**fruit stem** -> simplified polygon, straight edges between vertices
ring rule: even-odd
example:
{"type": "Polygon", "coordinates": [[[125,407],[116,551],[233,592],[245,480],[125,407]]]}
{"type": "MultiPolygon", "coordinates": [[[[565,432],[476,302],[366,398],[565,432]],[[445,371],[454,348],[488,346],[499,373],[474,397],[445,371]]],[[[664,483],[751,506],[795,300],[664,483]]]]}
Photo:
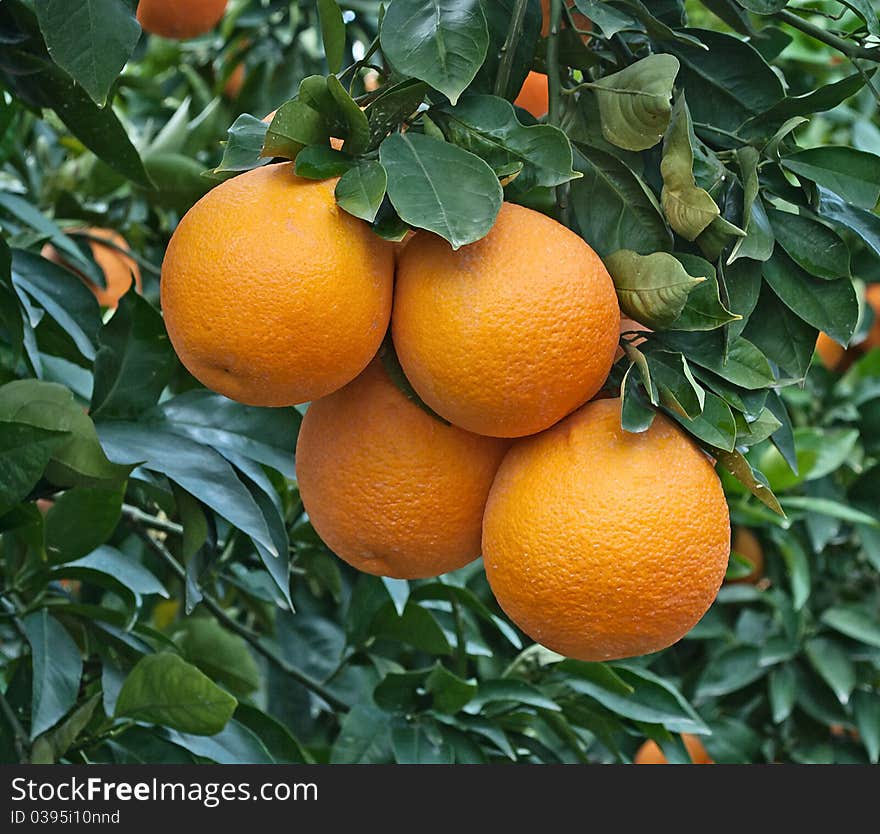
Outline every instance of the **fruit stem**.
{"type": "MultiPolygon", "coordinates": [[[[563,0],[551,0],[550,9],[550,28],[547,46],[547,67],[549,100],[548,119],[549,124],[559,127],[561,120],[561,106],[562,86],[560,78],[559,55],[559,33],[563,7],[563,0]]],[[[568,183],[555,187],[557,213],[559,222],[568,227],[569,191],[568,183]]]]}
{"type": "Polygon", "coordinates": [[[522,29],[529,0],[516,0],[507,34],[501,49],[501,55],[494,90],[495,95],[501,97],[507,97],[507,90],[516,50],[516,44],[522,29]]]}
{"type": "MultiPolygon", "coordinates": [[[[326,688],[322,683],[288,662],[265,644],[259,635],[230,616],[217,600],[204,589],[201,589],[202,602],[221,624],[244,639],[260,654],[280,670],[322,699],[333,709],[339,712],[347,712],[350,707],[326,688]]],[[[131,527],[147,546],[166,563],[180,581],[186,582],[185,571],[168,549],[162,543],[151,536],[146,528],[136,521],[130,521],[131,527]]]]}

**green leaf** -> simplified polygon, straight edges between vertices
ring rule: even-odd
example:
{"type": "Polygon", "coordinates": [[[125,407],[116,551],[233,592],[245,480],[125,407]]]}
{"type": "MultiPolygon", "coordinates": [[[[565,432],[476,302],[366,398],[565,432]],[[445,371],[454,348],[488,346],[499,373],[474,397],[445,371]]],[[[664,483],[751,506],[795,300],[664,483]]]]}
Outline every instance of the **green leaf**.
{"type": "Polygon", "coordinates": [[[876,765],[880,757],[880,696],[875,692],[859,690],[853,693],[852,704],[855,722],[863,744],[868,754],[869,760],[876,765]]]}
{"type": "Polygon", "coordinates": [[[651,406],[650,400],[642,391],[638,383],[638,378],[634,370],[637,366],[633,363],[625,373],[621,388],[622,405],[621,410],[621,425],[624,430],[634,433],[640,433],[647,430],[652,425],[656,412],[651,406]]]}
{"type": "Polygon", "coordinates": [[[203,165],[190,157],[177,153],[149,153],[144,156],[144,165],[153,184],[153,188],[145,191],[144,196],[153,205],[175,210],[182,214],[187,211],[213,187],[213,183],[204,174],[203,165]]]}
{"type": "Polygon", "coordinates": [[[589,86],[596,92],[603,134],[607,140],[618,147],[633,151],[641,151],[652,147],[659,142],[669,125],[671,109],[670,103],[675,79],[679,69],[679,62],[674,56],[665,54],[653,54],[630,65],[618,72],[595,81],[589,86]]]}
{"type": "Polygon", "coordinates": [[[453,748],[448,744],[440,740],[439,734],[428,732],[422,725],[395,725],[391,731],[391,740],[395,763],[412,765],[423,764],[452,764],[454,760],[453,748]]]}
{"type": "Polygon", "coordinates": [[[334,764],[371,764],[389,763],[392,758],[391,731],[390,714],[369,704],[356,704],[342,721],[339,733],[331,750],[330,761],[334,764]]]}
{"type": "Polygon", "coordinates": [[[695,436],[714,447],[729,453],[733,453],[737,438],[736,422],[730,408],[724,400],[709,391],[705,391],[705,402],[702,412],[691,419],[672,410],[672,417],[695,436]]]}
{"type": "Polygon", "coordinates": [[[803,379],[810,365],[814,351],[818,330],[804,320],[781,301],[767,284],[761,287],[758,303],[749,317],[748,323],[742,334],[748,339],[793,380],[803,379]]]}
{"type": "Polygon", "coordinates": [[[249,704],[239,704],[234,716],[233,722],[241,724],[257,736],[269,753],[276,764],[300,764],[313,763],[312,759],[304,749],[300,743],[281,722],[259,709],[249,704]]]}
{"type": "Polygon", "coordinates": [[[583,664],[578,661],[564,660],[555,667],[566,675],[562,682],[575,692],[586,695],[614,713],[632,720],[662,725],[672,732],[689,732],[704,733],[708,729],[698,715],[677,690],[664,680],[645,669],[618,663],[609,666],[617,678],[631,689],[628,693],[622,692],[617,683],[603,674],[597,678],[591,667],[598,667],[602,664],[583,664]]]}
{"type": "Polygon", "coordinates": [[[295,171],[298,176],[311,179],[326,179],[342,176],[356,165],[356,160],[350,155],[323,144],[306,146],[297,156],[295,163],[295,171]]]}
{"type": "Polygon", "coordinates": [[[850,254],[848,248],[840,236],[827,226],[806,216],[771,209],[768,214],[776,239],[791,259],[812,275],[828,280],[833,280],[850,276],[850,254]]]}
{"type": "Polygon", "coordinates": [[[751,12],[761,15],[772,15],[784,8],[788,5],[789,0],[736,0],[741,6],[751,12]]]}
{"type": "Polygon", "coordinates": [[[223,628],[216,620],[199,617],[190,617],[181,622],[173,638],[185,660],[197,667],[213,680],[225,685],[238,696],[244,696],[256,690],[260,682],[260,674],[255,660],[243,638],[223,628]]]}
{"type": "Polygon", "coordinates": [[[219,687],[194,666],[175,654],[165,652],[145,656],[135,665],[126,678],[116,702],[115,716],[162,725],[184,733],[211,737],[220,732],[231,718],[237,704],[234,697],[219,687]]]}
{"type": "Polygon", "coordinates": [[[61,445],[69,438],[69,433],[12,421],[2,421],[0,425],[0,517],[12,509],[17,503],[24,499],[40,479],[53,456],[61,445]]]}
{"type": "Polygon", "coordinates": [[[663,144],[663,154],[660,167],[663,180],[661,203],[665,216],[674,230],[688,240],[693,241],[719,217],[720,211],[710,194],[697,186],[693,172],[694,159],[693,146],[694,141],[689,111],[684,96],[680,95],[675,102],[669,128],[663,144]]]}
{"type": "Polygon", "coordinates": [[[851,695],[856,684],[856,672],[853,664],[845,652],[836,641],[822,637],[815,637],[805,643],[805,653],[810,663],[823,680],[828,684],[842,705],[846,705],[849,701],[851,695]]]}
{"type": "Polygon", "coordinates": [[[504,99],[487,95],[467,95],[454,107],[448,105],[432,113],[440,121],[449,140],[485,160],[496,172],[517,164],[523,166],[515,181],[517,189],[524,192],[536,187],[553,187],[578,178],[580,174],[572,169],[572,148],[565,134],[556,127],[548,125],[523,126],[518,120],[513,105],[504,99]]]}
{"type": "Polygon", "coordinates": [[[142,296],[130,291],[122,298],[114,315],[102,329],[98,337],[99,346],[94,365],[94,383],[90,411],[93,418],[131,418],[155,405],[174,372],[177,362],[160,313],[142,296]]]}
{"type": "Polygon", "coordinates": [[[97,705],[101,700],[101,693],[97,692],[84,702],[64,721],[57,727],[37,738],[32,745],[30,764],[52,764],[62,757],[89,722],[97,705]]]}
{"type": "Polygon", "coordinates": [[[406,134],[395,133],[383,141],[380,147],[380,161],[388,175],[388,196],[402,220],[414,227],[432,231],[449,241],[454,249],[481,239],[491,230],[503,200],[502,188],[491,168],[477,156],[446,142],[410,132],[406,134]]]}
{"type": "Polygon", "coordinates": [[[706,393],[694,378],[683,354],[660,351],[652,351],[647,355],[647,360],[651,379],[658,391],[661,403],[680,417],[689,418],[697,418],[704,410],[706,393]]]}
{"type": "Polygon", "coordinates": [[[389,603],[379,611],[372,623],[373,630],[376,635],[403,642],[431,654],[448,655],[452,653],[452,649],[441,627],[432,613],[420,605],[410,602],[406,606],[402,615],[398,615],[393,605],[389,603]]]}
{"type": "Polygon", "coordinates": [[[772,712],[772,719],[775,724],[780,724],[789,717],[794,707],[796,699],[796,676],[790,665],[784,665],[770,671],[768,679],[768,695],[772,712]]]}
{"type": "Polygon", "coordinates": [[[598,0],[575,0],[575,6],[583,14],[597,27],[606,38],[611,38],[621,30],[636,27],[635,19],[623,13],[608,3],[598,0]]]}
{"type": "Polygon", "coordinates": [[[761,474],[753,469],[746,458],[738,451],[728,452],[722,449],[715,448],[710,450],[721,466],[733,475],[763,504],[779,515],[784,516],[784,513],[778,500],[761,474]]]}
{"type": "Polygon", "coordinates": [[[782,166],[792,172],[830,190],[857,207],[870,210],[874,209],[880,197],[880,156],[844,146],[823,146],[801,150],[782,159],[782,166]]]}
{"type": "Polygon", "coordinates": [[[35,10],[49,54],[57,64],[82,85],[96,103],[103,106],[113,84],[132,52],[140,36],[140,27],[126,6],[113,0],[35,0],[35,10]]]}
{"type": "MultiPolygon", "coordinates": [[[[333,96],[329,91],[327,79],[323,76],[313,75],[303,79],[296,97],[284,103],[277,110],[265,134],[261,156],[294,159],[305,146],[316,144],[329,144],[330,137],[334,135],[334,128],[342,128],[338,107],[333,96]]],[[[250,128],[255,131],[255,125],[250,128]]]]}
{"type": "Polygon", "coordinates": [[[22,623],[31,651],[32,679],[32,697],[30,739],[35,738],[57,723],[74,705],[78,694],[83,665],[80,650],[60,623],[48,614],[45,608],[25,616],[22,623]]]}
{"type": "Polygon", "coordinates": [[[95,336],[100,324],[100,309],[94,295],[77,275],[45,258],[24,250],[12,249],[12,283],[20,297],[22,290],[57,323],[84,359],[91,360],[95,358],[95,336]]]}
{"type": "Polygon", "coordinates": [[[100,108],[89,96],[66,72],[44,58],[7,45],[4,49],[8,61],[15,69],[14,75],[5,77],[13,79],[13,90],[32,107],[53,109],[72,134],[117,173],[139,185],[150,187],[151,183],[138,153],[116,115],[110,107],[100,108]]]}
{"type": "Polygon", "coordinates": [[[326,87],[336,107],[336,117],[342,125],[342,130],[337,132],[344,141],[343,150],[354,155],[358,155],[366,151],[370,143],[370,130],[367,116],[361,108],[354,100],[336,76],[331,75],[326,78],[326,87]]]}
{"type": "Polygon", "coordinates": [[[758,172],[759,152],[753,148],[749,146],[737,150],[737,157],[743,181],[743,227],[746,234],[737,240],[726,264],[731,264],[739,258],[747,258],[759,261],[765,261],[771,256],[775,243],[773,231],[763,202],[759,194],[759,183],[758,172]]]}
{"type": "Polygon", "coordinates": [[[132,593],[137,601],[143,595],[155,594],[165,598],[169,597],[168,592],[154,574],[130,556],[110,546],[104,545],[96,549],[90,554],[79,559],[56,566],[53,573],[58,576],[84,579],[118,591],[119,586],[132,593]]]}
{"type": "Polygon", "coordinates": [[[776,380],[766,359],[752,343],[742,337],[732,340],[725,357],[722,341],[724,335],[714,331],[710,334],[675,332],[662,333],[662,341],[672,349],[684,353],[690,362],[712,371],[733,384],[749,390],[755,390],[771,386],[776,380]]]}
{"type": "Polygon", "coordinates": [[[876,617],[854,606],[838,606],[826,610],[821,617],[822,622],[836,631],[848,637],[871,646],[880,647],[880,626],[877,622],[876,617]]]}
{"type": "Polygon", "coordinates": [[[851,9],[865,22],[868,32],[876,37],[880,37],[880,21],[876,7],[870,0],[839,0],[843,5],[851,9]]]}
{"type": "Polygon", "coordinates": [[[108,540],[117,526],[121,513],[124,487],[121,485],[113,489],[83,486],[65,491],[54,500],[45,517],[45,546],[50,563],[68,562],[90,553],[108,540]]]}
{"type": "Polygon", "coordinates": [[[479,0],[393,0],[382,21],[380,39],[383,52],[398,73],[422,80],[448,97],[453,104],[472,81],[486,58],[489,42],[487,22],[479,0]]]}
{"type": "Polygon", "coordinates": [[[670,249],[672,240],[653,194],[645,183],[628,167],[615,157],[594,149],[582,148],[575,156],[575,169],[583,173],[583,177],[571,183],[571,205],[581,235],[602,258],[621,249],[628,249],[643,255],[670,249]]]}
{"type": "Polygon", "coordinates": [[[724,649],[706,664],[697,684],[696,697],[700,699],[719,697],[742,689],[763,676],[767,670],[761,667],[758,661],[759,648],[748,645],[733,645],[724,649]]]}
{"type": "Polygon", "coordinates": [[[681,313],[669,326],[672,330],[700,331],[713,330],[740,319],[739,315],[732,312],[721,302],[720,287],[715,269],[710,263],[695,255],[677,253],[673,256],[680,262],[688,273],[705,276],[705,280],[692,290],[688,295],[681,313]]]}
{"type": "Polygon", "coordinates": [[[857,233],[864,243],[877,254],[880,255],[880,216],[873,213],[850,205],[836,194],[819,186],[817,190],[819,197],[819,206],[818,210],[821,216],[857,233]]]}
{"type": "Polygon", "coordinates": [[[880,527],[880,520],[876,517],[860,511],[847,505],[829,499],[805,496],[793,496],[782,499],[783,508],[789,510],[801,510],[811,514],[823,515],[849,522],[865,525],[869,527],[880,527]]]}
{"type": "Polygon", "coordinates": [[[0,421],[13,421],[45,429],[68,433],[68,439],[59,446],[52,456],[45,473],[48,480],[59,486],[96,485],[118,483],[126,478],[133,467],[109,462],[99,442],[94,424],[75,401],[70,390],[61,385],[34,380],[17,380],[0,387],[0,421]]]}
{"type": "Polygon", "coordinates": [[[754,47],[733,35],[699,29],[685,29],[686,33],[696,37],[708,50],[678,42],[669,43],[665,48],[679,58],[681,65],[678,81],[683,87],[695,122],[707,126],[704,131],[723,145],[730,140],[712,129],[717,128],[734,134],[749,119],[768,110],[784,97],[784,89],[779,78],[754,47]]]}
{"type": "Polygon", "coordinates": [[[266,138],[268,125],[263,121],[249,114],[240,114],[228,129],[222,160],[219,165],[211,173],[218,174],[230,174],[250,170],[266,163],[270,160],[260,157],[266,138]]]}
{"type": "Polygon", "coordinates": [[[383,87],[375,99],[368,104],[365,111],[370,129],[370,149],[375,148],[387,136],[398,129],[399,125],[413,116],[423,101],[427,87],[426,83],[413,79],[408,79],[399,83],[383,87]]]}
{"type": "Polygon", "coordinates": [[[811,572],[808,556],[798,540],[794,536],[781,534],[777,530],[771,531],[773,539],[781,554],[785,563],[791,585],[792,603],[795,611],[800,611],[806,603],[811,593],[811,572]]]}
{"type": "Polygon", "coordinates": [[[705,276],[691,276],[676,258],[666,252],[658,252],[645,256],[629,250],[620,250],[605,258],[605,264],[614,282],[621,309],[628,316],[651,329],[666,329],[680,316],[690,292],[705,280],[705,276]]]}
{"type": "Polygon", "coordinates": [[[388,178],[384,166],[375,160],[366,160],[351,168],[342,175],[335,189],[336,200],[340,207],[350,214],[372,224],[375,219],[386,192],[388,178]]]}
{"type": "Polygon", "coordinates": [[[472,714],[482,713],[487,705],[500,703],[517,706],[522,705],[527,705],[552,711],[560,711],[560,706],[536,687],[524,681],[507,678],[508,679],[490,680],[481,682],[476,694],[465,707],[465,712],[472,714]]]}
{"type": "Polygon", "coordinates": [[[795,313],[814,327],[824,331],[830,336],[842,344],[847,344],[854,333],[858,318],[858,299],[852,282],[845,278],[829,281],[814,277],[802,269],[784,253],[776,251],[764,265],[764,278],[779,298],[795,313]]]}
{"type": "Polygon", "coordinates": [[[232,718],[220,732],[211,735],[186,733],[175,730],[167,730],[163,733],[168,740],[201,758],[206,758],[218,764],[253,764],[262,765],[275,764],[274,760],[257,734],[244,725],[232,718]]]}
{"type": "Polygon", "coordinates": [[[425,681],[425,690],[432,695],[434,709],[444,713],[452,714],[456,713],[468,704],[477,692],[478,686],[476,682],[463,679],[454,674],[441,664],[437,662],[425,681]]]}
{"type": "Polygon", "coordinates": [[[343,64],[346,35],[342,11],[334,0],[317,0],[317,5],[325,54],[330,72],[335,74],[339,72],[343,64]]]}
{"type": "Polygon", "coordinates": [[[209,391],[196,389],[178,395],[162,402],[148,420],[155,416],[164,429],[215,449],[222,454],[229,452],[257,461],[276,470],[289,478],[295,478],[293,451],[302,417],[295,408],[260,408],[244,405],[209,391]]]}

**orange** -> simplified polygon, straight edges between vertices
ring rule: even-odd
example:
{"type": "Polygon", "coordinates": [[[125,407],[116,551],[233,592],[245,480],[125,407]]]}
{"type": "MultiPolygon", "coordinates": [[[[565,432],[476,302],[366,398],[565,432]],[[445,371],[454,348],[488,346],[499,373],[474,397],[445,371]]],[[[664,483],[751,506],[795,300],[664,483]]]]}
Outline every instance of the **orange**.
{"type": "Polygon", "coordinates": [[[238,63],[229,75],[223,87],[223,95],[230,99],[236,99],[239,95],[242,89],[244,82],[246,73],[244,63],[238,63]]]}
{"type": "Polygon", "coordinates": [[[216,26],[222,18],[226,10],[227,0],[140,0],[137,9],[137,19],[146,33],[179,40],[193,38],[208,32],[216,26]]]}
{"type": "Polygon", "coordinates": [[[880,347],[880,283],[868,284],[865,295],[866,303],[870,305],[874,312],[874,319],[873,324],[864,343],[864,350],[880,347]]]}
{"type": "Polygon", "coordinates": [[[747,575],[739,579],[729,580],[726,584],[756,584],[764,575],[764,558],[763,549],[760,542],[753,532],[748,527],[737,527],[733,534],[732,550],[744,558],[752,564],[753,570],[747,575]]]}
{"type": "Polygon", "coordinates": [[[514,103],[534,116],[539,119],[547,114],[549,107],[548,79],[546,74],[530,71],[514,103]]]}
{"type": "Polygon", "coordinates": [[[601,260],[582,239],[556,221],[522,206],[505,203],[492,230],[484,239],[455,251],[441,237],[418,231],[399,256],[392,327],[395,344],[405,373],[418,394],[432,409],[456,425],[479,434],[508,437],[531,434],[547,428],[588,400],[601,388],[610,370],[618,340],[619,310],[613,283],[601,260]]]}
{"type": "Polygon", "coordinates": [[[127,241],[114,230],[96,227],[68,229],[69,234],[79,232],[108,241],[113,246],[108,246],[93,240],[88,240],[93,258],[104,274],[106,287],[98,287],[79,271],[50,244],[44,246],[42,252],[43,256],[66,267],[80,276],[92,291],[101,306],[115,309],[123,295],[130,289],[133,278],[138,292],[142,287],[141,276],[139,268],[136,262],[119,250],[130,251],[127,241]]]}
{"type": "Polygon", "coordinates": [[[726,572],[730,548],[729,516],[721,484],[707,455],[670,419],[658,413],[648,431],[636,434],[621,429],[620,399],[595,400],[545,433],[516,443],[503,461],[491,491],[484,516],[483,553],[487,577],[498,602],[512,620],[534,640],[563,655],[586,661],[602,661],[652,653],[675,643],[695,625],[713,602],[726,572]]]}
{"type": "MultiPolygon", "coordinates": [[[[550,0],[542,0],[542,11],[543,15],[541,36],[546,38],[550,32],[550,0]]],[[[592,25],[590,19],[578,11],[574,10],[570,13],[576,29],[583,30],[590,30],[592,25]]],[[[575,6],[575,0],[566,0],[566,4],[570,10],[575,6]]],[[[582,39],[586,44],[589,40],[589,35],[582,35],[582,39]]],[[[564,26],[567,22],[566,17],[563,13],[562,20],[564,26]]]]}
{"type": "MultiPolygon", "coordinates": [[[[667,759],[658,745],[653,740],[648,740],[639,748],[634,758],[634,764],[645,765],[668,764],[667,759]]],[[[693,764],[704,765],[714,763],[699,738],[691,734],[683,733],[681,737],[693,764]]]]}
{"type": "Polygon", "coordinates": [[[278,407],[305,402],[333,392],[358,375],[375,355],[387,329],[391,307],[394,261],[393,246],[372,233],[368,225],[338,208],[334,195],[336,180],[313,181],[296,177],[291,162],[257,168],[220,184],[201,199],[182,219],[168,246],[162,268],[161,297],[168,333],[182,363],[207,387],[246,404],[278,407]]]}
{"type": "Polygon", "coordinates": [[[482,514],[494,475],[509,444],[501,440],[477,436],[439,421],[406,397],[390,380],[378,359],[355,380],[341,390],[310,405],[302,424],[296,451],[296,470],[302,501],[318,534],[337,555],[358,569],[373,574],[406,579],[432,577],[461,567],[479,556],[482,514]]]}
{"type": "Polygon", "coordinates": [[[846,352],[844,348],[825,333],[820,331],[816,344],[815,350],[824,366],[830,370],[836,370],[845,357],[846,352]]]}

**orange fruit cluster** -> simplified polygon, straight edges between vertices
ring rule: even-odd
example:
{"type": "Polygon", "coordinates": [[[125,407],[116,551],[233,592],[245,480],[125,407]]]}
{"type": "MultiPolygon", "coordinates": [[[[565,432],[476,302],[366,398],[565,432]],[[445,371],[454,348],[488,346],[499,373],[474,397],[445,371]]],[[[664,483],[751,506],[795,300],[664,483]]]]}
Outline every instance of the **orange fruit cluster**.
{"type": "Polygon", "coordinates": [[[315,530],[338,556],[363,571],[393,578],[424,578],[455,570],[483,554],[488,579],[501,607],[531,636],[565,655],[590,660],[645,654],[672,644],[692,627],[712,602],[725,573],[730,547],[728,513],[718,478],[708,457],[670,420],[660,415],[642,435],[622,430],[619,399],[591,401],[606,382],[619,340],[620,318],[614,285],[602,262],[585,241],[552,219],[519,205],[505,204],[486,238],[457,250],[432,233],[417,230],[403,247],[387,242],[335,204],[335,182],[300,179],[289,162],[252,170],[214,188],[184,216],[169,244],[162,267],[161,301],[171,342],[186,367],[209,388],[250,405],[281,406],[310,402],[298,439],[296,467],[301,498],[315,530]],[[376,356],[389,328],[400,366],[393,365],[394,352],[376,356]]]}

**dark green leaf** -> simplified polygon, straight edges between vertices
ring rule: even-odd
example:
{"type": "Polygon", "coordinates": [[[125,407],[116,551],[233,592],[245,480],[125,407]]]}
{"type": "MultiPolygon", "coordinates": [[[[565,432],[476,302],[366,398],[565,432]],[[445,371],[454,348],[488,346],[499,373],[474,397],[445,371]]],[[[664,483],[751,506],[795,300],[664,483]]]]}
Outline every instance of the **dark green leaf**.
{"type": "Polygon", "coordinates": [[[854,606],[840,606],[831,608],[824,612],[821,618],[824,623],[836,631],[853,639],[872,646],[880,647],[880,628],[875,617],[854,606]]]}
{"type": "Polygon", "coordinates": [[[674,350],[684,353],[689,361],[712,371],[735,385],[751,390],[767,387],[775,382],[772,370],[764,357],[752,343],[743,338],[733,339],[726,356],[721,344],[722,334],[713,332],[711,336],[703,334],[676,333],[663,333],[663,341],[674,350]]]}
{"type": "Polygon", "coordinates": [[[83,666],[80,651],[64,627],[48,614],[46,608],[28,615],[23,620],[23,626],[31,649],[32,673],[32,710],[30,730],[32,740],[57,723],[70,709],[76,703],[83,666]]]}
{"type": "Polygon", "coordinates": [[[406,134],[394,134],[383,141],[380,147],[380,160],[388,175],[388,195],[400,217],[411,226],[435,232],[445,238],[455,249],[483,238],[491,229],[503,201],[502,189],[492,169],[479,157],[446,142],[410,132],[406,134]]]}
{"type": "Polygon", "coordinates": [[[350,214],[370,223],[374,221],[386,193],[388,179],[384,166],[375,160],[366,160],[351,168],[342,175],[335,189],[336,200],[340,207],[350,214]]]}
{"type": "Polygon", "coordinates": [[[193,664],[213,680],[225,685],[236,695],[247,695],[258,687],[260,680],[259,671],[253,656],[243,638],[225,629],[216,620],[199,617],[190,617],[180,623],[180,628],[172,635],[184,659],[193,664]]]}
{"type": "Polygon", "coordinates": [[[763,676],[767,671],[758,664],[758,647],[743,645],[733,645],[723,650],[708,662],[699,679],[696,692],[698,698],[719,697],[741,689],[763,676]]]}
{"type": "Polygon", "coordinates": [[[345,45],[346,35],[342,12],[335,0],[317,0],[317,4],[325,54],[330,72],[338,73],[342,67],[345,45]]]}
{"type": "Polygon", "coordinates": [[[260,157],[264,144],[268,128],[267,123],[249,114],[240,114],[229,128],[221,162],[213,171],[214,174],[228,174],[246,171],[266,163],[270,160],[260,157]]]}
{"type": "Polygon", "coordinates": [[[391,731],[391,739],[395,762],[399,764],[452,764],[454,759],[453,749],[450,745],[440,740],[439,734],[431,734],[423,727],[419,725],[395,725],[391,731]]]}
{"type": "Polygon", "coordinates": [[[327,179],[341,176],[351,169],[357,162],[348,154],[330,147],[324,144],[306,146],[296,157],[295,170],[297,176],[313,179],[327,179]]]}
{"type": "Polygon", "coordinates": [[[175,654],[165,652],[142,657],[128,675],[117,698],[115,715],[166,726],[184,733],[212,737],[224,728],[234,712],[237,702],[234,697],[220,688],[194,666],[187,663],[175,654]]]}
{"type": "Polygon", "coordinates": [[[408,79],[399,83],[385,87],[365,109],[370,130],[370,148],[376,147],[384,138],[397,129],[401,122],[408,120],[416,111],[422,102],[427,88],[424,82],[413,79],[408,79]]]}
{"type": "Polygon", "coordinates": [[[59,576],[92,580],[99,584],[112,587],[121,586],[137,596],[155,594],[165,598],[170,596],[162,584],[153,574],[137,561],[113,547],[105,545],[96,549],[88,555],[79,559],[59,565],[55,568],[54,573],[59,576]]]}
{"type": "Polygon", "coordinates": [[[45,547],[50,563],[68,562],[90,553],[109,539],[120,519],[124,489],[121,485],[113,489],[84,486],[65,491],[54,500],[45,517],[45,547]]]}
{"type": "Polygon", "coordinates": [[[507,703],[514,705],[528,705],[553,711],[559,711],[560,707],[555,701],[527,682],[509,678],[507,679],[491,680],[480,683],[476,694],[466,706],[465,711],[472,714],[476,714],[483,711],[488,704],[507,703]]]}
{"type": "Polygon", "coordinates": [[[830,687],[840,702],[844,705],[848,703],[856,682],[856,672],[853,664],[845,652],[836,641],[822,637],[816,637],[806,642],[805,647],[806,656],[816,671],[830,687]]]}
{"type": "Polygon", "coordinates": [[[474,78],[486,56],[489,44],[489,37],[486,19],[479,0],[393,0],[382,21],[380,37],[383,51],[392,65],[399,73],[420,79],[448,97],[453,104],[474,78]]]}
{"type": "Polygon", "coordinates": [[[20,501],[24,499],[42,476],[49,462],[58,449],[70,437],[67,432],[38,427],[30,424],[4,420],[0,425],[0,517],[7,512],[20,501]]]}
{"type": "Polygon", "coordinates": [[[875,207],[880,197],[880,156],[844,146],[824,146],[801,150],[783,159],[782,164],[785,168],[837,194],[845,200],[861,208],[870,210],[875,207]]]}
{"type": "Polygon", "coordinates": [[[808,217],[770,209],[768,214],[776,239],[791,258],[804,269],[814,276],[830,280],[850,276],[850,253],[844,241],[829,227],[808,217]]]}
{"type": "Polygon", "coordinates": [[[880,756],[880,696],[876,692],[857,690],[852,696],[852,703],[856,726],[871,762],[876,765],[880,756]]]}
{"type": "Polygon", "coordinates": [[[880,216],[873,213],[850,205],[843,199],[836,194],[819,186],[819,211],[821,216],[847,228],[859,235],[863,242],[880,256],[880,216]]]}
{"type": "Polygon", "coordinates": [[[332,748],[330,762],[336,764],[370,764],[389,763],[392,758],[391,731],[390,714],[368,704],[356,704],[343,720],[338,735],[332,748]]]}
{"type": "Polygon", "coordinates": [[[199,733],[180,732],[176,730],[165,730],[165,736],[172,742],[202,758],[206,758],[218,764],[275,764],[274,760],[256,733],[232,718],[220,732],[208,735],[199,733]]]}
{"type": "Polygon", "coordinates": [[[773,530],[773,539],[783,558],[789,577],[791,588],[793,608],[797,611],[803,608],[810,596],[812,583],[810,566],[808,556],[798,540],[792,535],[782,535],[773,530]]]}
{"type": "Polygon", "coordinates": [[[748,258],[759,261],[766,261],[772,253],[775,241],[772,228],[763,202],[759,194],[758,162],[759,153],[753,147],[743,147],[736,152],[742,176],[744,193],[743,202],[743,226],[746,236],[737,240],[726,263],[730,264],[739,258],[748,258]]]}
{"type": "Polygon", "coordinates": [[[433,704],[435,709],[441,712],[453,714],[462,709],[474,696],[478,689],[477,682],[465,680],[454,674],[443,665],[438,663],[427,677],[424,688],[433,696],[433,704]]]}
{"type": "Polygon", "coordinates": [[[32,745],[30,764],[53,764],[66,752],[89,722],[98,704],[101,700],[101,692],[93,695],[84,702],[64,721],[56,728],[37,738],[32,745]]]}
{"type": "Polygon", "coordinates": [[[796,678],[792,669],[788,664],[772,670],[769,674],[768,681],[768,692],[772,713],[773,723],[779,724],[786,720],[792,712],[796,698],[796,678]]]}
{"type": "Polygon", "coordinates": [[[623,248],[644,255],[671,249],[671,237],[659,209],[656,199],[645,183],[622,162],[614,157],[594,149],[583,148],[575,156],[575,169],[585,175],[571,184],[571,204],[581,235],[602,258],[623,248]]]}

